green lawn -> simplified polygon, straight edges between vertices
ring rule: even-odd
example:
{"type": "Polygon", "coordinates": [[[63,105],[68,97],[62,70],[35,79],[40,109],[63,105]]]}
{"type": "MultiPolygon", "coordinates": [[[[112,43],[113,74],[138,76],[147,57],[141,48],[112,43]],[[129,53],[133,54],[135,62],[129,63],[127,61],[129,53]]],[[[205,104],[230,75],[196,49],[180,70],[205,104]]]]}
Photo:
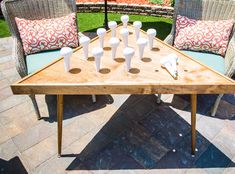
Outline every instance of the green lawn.
{"type": "Polygon", "coordinates": [[[6,20],[4,20],[0,18],[0,38],[7,37],[11,35],[8,27],[5,21],[6,20]]]}
{"type": "MultiPolygon", "coordinates": [[[[143,29],[146,30],[149,28],[153,28],[157,29],[158,34],[158,38],[163,39],[169,34],[171,28],[172,20],[170,19],[165,18],[148,16],[134,15],[129,15],[130,17],[130,22],[136,21],[137,20],[142,21],[143,25],[143,29]]],[[[104,14],[102,13],[78,13],[79,32],[80,30],[81,32],[88,31],[95,31],[97,28],[102,27],[104,19],[104,14]]],[[[0,18],[0,38],[10,36],[10,33],[8,28],[4,20],[0,18]]],[[[120,23],[120,18],[121,14],[116,14],[112,13],[108,15],[109,20],[114,20],[120,23]]]]}

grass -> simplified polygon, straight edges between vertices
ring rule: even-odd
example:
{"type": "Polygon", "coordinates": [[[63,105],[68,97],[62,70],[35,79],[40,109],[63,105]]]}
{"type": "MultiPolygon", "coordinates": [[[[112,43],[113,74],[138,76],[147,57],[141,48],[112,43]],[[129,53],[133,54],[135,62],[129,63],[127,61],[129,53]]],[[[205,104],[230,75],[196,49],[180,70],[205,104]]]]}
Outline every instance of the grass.
{"type": "Polygon", "coordinates": [[[8,27],[4,19],[0,19],[0,38],[7,37],[11,35],[8,27]]]}
{"type": "MultiPolygon", "coordinates": [[[[158,38],[163,39],[168,35],[171,29],[172,20],[167,18],[157,17],[148,16],[134,15],[129,15],[131,23],[137,20],[142,21],[143,25],[142,29],[146,31],[149,28],[154,28],[157,30],[158,34],[158,38]]],[[[103,26],[104,18],[104,14],[102,13],[78,13],[77,15],[78,17],[79,31],[83,32],[88,31],[96,31],[96,29],[103,26]]],[[[9,29],[6,23],[3,19],[0,19],[0,38],[11,36],[10,35],[9,29]]],[[[109,21],[114,20],[118,22],[119,23],[121,23],[120,19],[121,15],[122,14],[119,14],[109,13],[108,17],[109,21]]]]}
{"type": "Polygon", "coordinates": [[[162,0],[149,0],[149,2],[156,4],[164,4],[164,1],[162,0]]]}

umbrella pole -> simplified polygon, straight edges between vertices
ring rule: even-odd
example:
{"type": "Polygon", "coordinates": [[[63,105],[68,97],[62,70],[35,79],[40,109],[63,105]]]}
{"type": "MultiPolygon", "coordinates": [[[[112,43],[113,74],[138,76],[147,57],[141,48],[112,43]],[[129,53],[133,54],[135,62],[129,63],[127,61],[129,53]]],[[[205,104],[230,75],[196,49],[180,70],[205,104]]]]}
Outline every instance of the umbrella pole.
{"type": "Polygon", "coordinates": [[[105,0],[105,13],[104,22],[104,26],[107,30],[108,28],[108,14],[107,10],[108,12],[107,7],[107,0],[105,0]]]}

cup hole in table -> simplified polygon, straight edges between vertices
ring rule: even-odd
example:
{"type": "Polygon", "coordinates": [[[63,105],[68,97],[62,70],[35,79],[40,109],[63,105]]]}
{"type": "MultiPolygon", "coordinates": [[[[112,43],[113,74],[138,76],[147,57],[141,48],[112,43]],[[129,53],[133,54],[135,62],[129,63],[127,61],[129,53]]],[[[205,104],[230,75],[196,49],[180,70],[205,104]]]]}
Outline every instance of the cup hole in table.
{"type": "Polygon", "coordinates": [[[159,72],[158,68],[157,70],[156,68],[155,72],[159,72]]]}
{"type": "Polygon", "coordinates": [[[102,70],[101,68],[99,72],[102,74],[107,74],[111,72],[111,70],[107,68],[102,68],[102,70]]]}
{"type": "Polygon", "coordinates": [[[81,69],[77,68],[72,68],[74,69],[70,69],[69,72],[72,74],[77,74],[81,72],[81,69]]]}
{"type": "Polygon", "coordinates": [[[96,59],[93,57],[88,57],[88,59],[86,60],[90,61],[94,61],[96,59]]]}
{"type": "Polygon", "coordinates": [[[132,35],[134,33],[131,31],[130,30],[129,35],[132,35]]]}
{"type": "Polygon", "coordinates": [[[133,74],[137,74],[141,72],[140,71],[138,68],[131,68],[129,71],[129,73],[133,74]]]}
{"type": "Polygon", "coordinates": [[[142,61],[148,63],[146,62],[151,62],[152,60],[152,59],[148,57],[144,57],[141,59],[142,61]]]}
{"type": "Polygon", "coordinates": [[[125,59],[120,57],[116,58],[114,60],[119,63],[121,63],[125,61],[125,59]]]}
{"type": "Polygon", "coordinates": [[[156,51],[160,51],[161,50],[157,47],[153,47],[152,50],[153,51],[158,52],[156,51]]]}
{"type": "Polygon", "coordinates": [[[111,49],[111,47],[104,47],[104,49],[103,47],[104,51],[110,51],[111,49]]]}
{"type": "Polygon", "coordinates": [[[184,72],[188,72],[188,70],[186,69],[184,69],[184,72]]]}

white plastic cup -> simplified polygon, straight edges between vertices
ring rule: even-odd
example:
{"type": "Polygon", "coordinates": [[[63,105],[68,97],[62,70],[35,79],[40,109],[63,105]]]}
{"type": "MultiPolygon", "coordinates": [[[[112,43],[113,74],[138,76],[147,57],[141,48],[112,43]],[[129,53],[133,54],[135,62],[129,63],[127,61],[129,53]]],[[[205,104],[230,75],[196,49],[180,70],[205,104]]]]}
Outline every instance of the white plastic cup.
{"type": "Polygon", "coordinates": [[[96,69],[98,73],[100,70],[101,58],[103,55],[103,49],[99,47],[95,47],[94,49],[93,47],[92,53],[95,59],[96,69]]]}
{"type": "Polygon", "coordinates": [[[84,56],[85,60],[89,59],[88,58],[88,54],[89,50],[88,52],[89,48],[90,38],[86,36],[84,36],[79,39],[79,43],[81,44],[83,48],[84,56]]]}
{"type": "Polygon", "coordinates": [[[73,53],[73,50],[69,47],[63,47],[62,49],[61,47],[60,54],[63,58],[64,56],[64,67],[66,72],[69,72],[70,68],[70,58],[73,53]]]}
{"type": "Polygon", "coordinates": [[[126,67],[126,71],[129,71],[131,68],[131,60],[135,53],[135,50],[133,48],[128,47],[124,48],[123,53],[123,54],[125,58],[126,67]]]}
{"type": "Polygon", "coordinates": [[[156,36],[157,35],[157,31],[154,29],[148,29],[147,32],[148,37],[149,49],[152,50],[153,46],[153,40],[156,36]]]}
{"type": "Polygon", "coordinates": [[[144,50],[148,42],[147,39],[143,38],[139,38],[137,41],[137,43],[139,50],[139,59],[142,59],[143,58],[144,50]]]}
{"type": "Polygon", "coordinates": [[[120,43],[120,40],[118,38],[114,37],[112,37],[109,41],[110,46],[112,50],[112,59],[115,59],[116,55],[116,52],[118,47],[120,43]]]}
{"type": "Polygon", "coordinates": [[[169,73],[175,78],[178,76],[178,72],[177,67],[178,58],[176,54],[169,54],[167,57],[163,58],[160,62],[162,66],[166,68],[169,73]]]}
{"type": "Polygon", "coordinates": [[[104,48],[104,38],[106,33],[106,29],[104,28],[101,28],[97,29],[97,34],[99,38],[100,43],[100,47],[103,48],[104,48]]]}
{"type": "Polygon", "coordinates": [[[108,27],[111,29],[112,37],[116,37],[116,32],[117,22],[115,21],[111,21],[109,22],[108,23],[108,27]]]}
{"type": "Polygon", "coordinates": [[[178,56],[176,54],[172,53],[167,56],[168,59],[171,63],[171,65],[176,75],[178,75],[178,70],[177,66],[178,60],[178,56]]]}
{"type": "Polygon", "coordinates": [[[123,39],[124,46],[127,47],[128,47],[128,40],[129,30],[126,28],[122,28],[120,31],[120,33],[123,39]]]}
{"type": "Polygon", "coordinates": [[[136,40],[140,39],[139,38],[140,29],[142,26],[142,22],[140,21],[136,21],[133,23],[134,29],[135,27],[135,32],[136,40]]]}
{"type": "Polygon", "coordinates": [[[121,20],[123,24],[123,28],[127,28],[127,25],[129,20],[129,16],[127,15],[122,15],[121,18],[121,20]]]}

